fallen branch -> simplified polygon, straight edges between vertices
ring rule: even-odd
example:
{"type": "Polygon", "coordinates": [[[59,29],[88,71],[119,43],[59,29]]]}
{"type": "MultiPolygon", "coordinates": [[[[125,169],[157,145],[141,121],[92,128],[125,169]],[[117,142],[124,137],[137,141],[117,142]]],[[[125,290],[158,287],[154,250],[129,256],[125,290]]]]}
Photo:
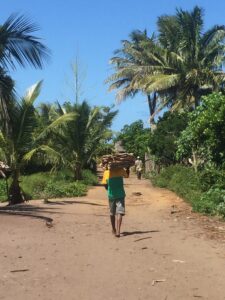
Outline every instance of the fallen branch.
{"type": "Polygon", "coordinates": [[[165,279],[157,279],[152,281],[152,286],[156,285],[155,284],[155,283],[164,282],[167,280],[165,279]]]}
{"type": "Polygon", "coordinates": [[[14,273],[17,272],[25,272],[30,270],[28,269],[20,269],[16,270],[11,270],[10,272],[14,273]]]}
{"type": "Polygon", "coordinates": [[[140,238],[136,240],[133,241],[136,242],[143,240],[153,238],[150,236],[148,237],[140,238]]]}

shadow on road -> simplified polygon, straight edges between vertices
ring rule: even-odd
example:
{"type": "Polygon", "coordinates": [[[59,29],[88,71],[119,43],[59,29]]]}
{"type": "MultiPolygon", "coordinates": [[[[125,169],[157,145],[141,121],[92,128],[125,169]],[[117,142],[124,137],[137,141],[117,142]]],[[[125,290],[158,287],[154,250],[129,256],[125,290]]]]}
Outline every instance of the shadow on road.
{"type": "Polygon", "coordinates": [[[87,205],[100,206],[107,206],[105,205],[92,202],[83,201],[71,200],[64,200],[62,201],[49,201],[45,204],[54,205],[58,205],[73,204],[83,204],[87,205]]]}
{"type": "Polygon", "coordinates": [[[122,233],[123,236],[126,236],[138,234],[145,234],[150,233],[161,232],[158,230],[150,230],[148,231],[137,231],[123,232],[122,233]]]}
{"type": "Polygon", "coordinates": [[[4,210],[6,211],[1,210],[0,213],[0,214],[4,214],[14,216],[29,217],[43,220],[45,221],[47,226],[50,227],[52,226],[53,219],[52,218],[41,215],[38,215],[27,212],[19,211],[20,212],[16,211],[8,211],[4,210]]]}

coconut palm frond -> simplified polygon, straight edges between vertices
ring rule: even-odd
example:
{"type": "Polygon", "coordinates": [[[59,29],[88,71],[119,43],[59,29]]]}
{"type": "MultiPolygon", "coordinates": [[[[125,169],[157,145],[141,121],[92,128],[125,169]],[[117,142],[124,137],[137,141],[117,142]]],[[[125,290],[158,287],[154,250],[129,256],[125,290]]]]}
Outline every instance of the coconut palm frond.
{"type": "Polygon", "coordinates": [[[7,142],[5,137],[2,132],[1,130],[0,132],[0,148],[6,149],[7,147],[7,142]]]}
{"type": "Polygon", "coordinates": [[[0,41],[1,45],[0,56],[0,60],[3,66],[6,68],[10,65],[12,68],[16,68],[15,61],[24,68],[28,64],[36,68],[42,68],[44,61],[48,60],[50,55],[50,51],[45,45],[40,42],[39,38],[31,35],[31,33],[38,30],[38,26],[30,21],[30,20],[23,15],[12,14],[5,22],[0,29],[0,41]]]}
{"type": "Polygon", "coordinates": [[[31,86],[26,92],[25,96],[23,97],[23,101],[25,101],[28,105],[32,105],[35,100],[36,100],[40,93],[43,82],[42,80],[38,82],[31,86]]]}
{"type": "Polygon", "coordinates": [[[132,86],[130,85],[125,86],[123,89],[122,89],[117,92],[116,97],[116,102],[119,103],[120,103],[126,99],[126,98],[131,97],[131,98],[135,96],[138,91],[137,89],[132,88],[132,86]]]}
{"type": "Polygon", "coordinates": [[[41,154],[45,155],[45,160],[46,164],[49,163],[53,165],[57,165],[61,163],[62,163],[63,159],[62,155],[54,149],[50,147],[47,145],[40,145],[40,146],[28,152],[23,156],[22,161],[24,163],[28,162],[36,155],[41,154]]]}
{"type": "Polygon", "coordinates": [[[36,125],[36,122],[35,109],[33,105],[34,102],[40,93],[41,87],[42,82],[40,81],[29,88],[26,93],[17,109],[17,113],[14,114],[18,114],[14,117],[14,120],[16,120],[16,124],[14,121],[14,132],[17,136],[16,141],[16,146],[19,147],[26,148],[32,141],[32,134],[36,125]]]}
{"type": "Polygon", "coordinates": [[[129,78],[124,78],[122,79],[121,79],[117,81],[116,81],[109,86],[108,91],[112,91],[116,89],[116,90],[120,88],[125,86],[125,85],[129,84],[130,80],[129,78]]]}
{"type": "Polygon", "coordinates": [[[53,131],[59,127],[69,122],[73,121],[77,118],[78,114],[76,113],[68,113],[59,117],[55,120],[46,128],[42,131],[36,139],[36,140],[40,140],[45,138],[46,137],[53,131]]]}
{"type": "Polygon", "coordinates": [[[156,91],[163,91],[168,89],[174,86],[178,83],[180,76],[181,75],[175,74],[170,75],[160,74],[162,75],[158,75],[150,77],[149,78],[149,84],[147,78],[146,80],[146,84],[144,84],[144,89],[149,93],[156,91]]]}
{"type": "Polygon", "coordinates": [[[90,130],[88,129],[92,126],[92,122],[93,123],[95,118],[99,113],[101,109],[101,107],[95,107],[92,111],[90,115],[89,116],[88,121],[86,125],[86,131],[90,130]]]}
{"type": "Polygon", "coordinates": [[[207,31],[205,32],[201,39],[202,48],[205,49],[212,46],[213,45],[219,45],[221,41],[222,42],[223,42],[225,37],[225,26],[221,26],[215,25],[207,31]]]}

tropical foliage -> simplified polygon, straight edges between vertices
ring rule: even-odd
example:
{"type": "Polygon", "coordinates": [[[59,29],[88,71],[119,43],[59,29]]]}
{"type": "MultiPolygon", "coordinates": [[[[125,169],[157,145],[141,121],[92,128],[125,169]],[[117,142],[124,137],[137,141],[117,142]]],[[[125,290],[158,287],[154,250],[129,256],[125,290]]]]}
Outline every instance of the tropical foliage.
{"type": "Polygon", "coordinates": [[[166,112],[163,116],[158,119],[157,125],[156,129],[152,132],[150,134],[149,144],[148,145],[151,150],[151,154],[153,154],[155,158],[156,162],[162,166],[167,166],[179,162],[176,156],[177,146],[176,142],[179,137],[181,133],[185,128],[187,124],[187,113],[170,112],[166,112]]]}
{"type": "Polygon", "coordinates": [[[191,157],[195,153],[202,162],[202,164],[208,165],[213,163],[217,166],[222,166],[225,162],[225,96],[220,93],[215,93],[208,96],[202,98],[202,102],[200,106],[193,112],[189,116],[189,122],[187,128],[183,131],[179,140],[178,141],[178,156],[183,157],[191,157]]]}
{"type": "Polygon", "coordinates": [[[132,153],[136,156],[140,156],[143,161],[145,157],[145,153],[146,153],[148,149],[148,145],[150,134],[149,129],[145,128],[142,120],[139,120],[129,125],[125,125],[121,130],[117,137],[116,137],[115,141],[121,141],[124,148],[127,152],[132,153]]]}
{"type": "Polygon", "coordinates": [[[17,65],[22,67],[26,67],[26,65],[30,65],[36,68],[42,68],[45,61],[49,59],[49,50],[44,44],[40,42],[40,39],[32,35],[32,33],[38,31],[38,26],[30,21],[29,19],[22,15],[12,14],[0,27],[0,116],[2,125],[9,131],[10,129],[10,118],[8,110],[8,107],[12,101],[15,93],[14,86],[14,82],[9,74],[9,69],[16,69],[17,65]]]}
{"type": "Polygon", "coordinates": [[[175,15],[169,16],[162,16],[158,18],[158,33],[149,38],[146,32],[135,32],[131,34],[131,41],[122,41],[122,48],[116,52],[117,56],[113,57],[111,61],[115,68],[115,73],[107,81],[111,83],[110,90],[117,89],[117,99],[123,100],[127,97],[136,95],[137,92],[142,92],[151,97],[152,109],[150,104],[150,112],[151,118],[165,106],[175,109],[185,109],[198,106],[202,95],[206,95],[213,91],[221,89],[224,83],[225,76],[223,71],[225,27],[217,25],[204,32],[203,29],[204,24],[202,8],[196,7],[191,11],[177,10],[175,15]]]}
{"type": "Polygon", "coordinates": [[[0,130],[0,137],[1,159],[5,161],[10,166],[12,174],[12,182],[9,191],[9,200],[10,204],[21,203],[24,199],[24,197],[19,184],[19,179],[21,172],[27,161],[29,161],[31,157],[40,153],[46,153],[50,158],[55,156],[54,151],[47,145],[42,143],[43,137],[53,130],[57,129],[64,123],[74,119],[74,114],[67,114],[56,119],[37,136],[34,135],[37,123],[35,112],[34,103],[40,92],[41,81],[29,88],[27,92],[23,98],[19,100],[15,99],[14,100],[9,107],[10,125],[11,129],[9,133],[4,127],[0,130]]]}
{"type": "MultiPolygon", "coordinates": [[[[110,63],[114,65],[116,72],[105,81],[110,84],[109,90],[117,90],[116,98],[119,103],[129,97],[134,97],[139,91],[145,94],[147,99],[150,113],[150,116],[153,116],[156,110],[157,106],[157,97],[156,93],[151,94],[151,92],[145,89],[143,85],[142,88],[138,83],[148,71],[152,63],[152,59],[157,59],[153,53],[149,57],[149,48],[153,51],[155,50],[155,41],[154,37],[149,38],[146,31],[142,32],[138,30],[134,31],[130,34],[130,40],[126,40],[122,41],[122,48],[115,51],[115,56],[111,59],[110,63]]],[[[153,117],[150,122],[154,123],[153,117]]]]}
{"type": "Polygon", "coordinates": [[[85,100],[80,104],[74,104],[67,102],[62,106],[58,104],[57,108],[55,110],[56,116],[61,116],[62,117],[69,113],[72,113],[76,115],[72,122],[65,124],[59,129],[53,129],[47,138],[49,146],[54,150],[55,157],[56,159],[54,163],[55,167],[60,167],[63,165],[73,171],[74,179],[82,179],[82,169],[89,166],[92,162],[93,158],[95,158],[102,144],[111,139],[112,135],[110,128],[113,120],[117,113],[117,111],[112,111],[107,107],[96,107],[92,108],[85,100]]]}

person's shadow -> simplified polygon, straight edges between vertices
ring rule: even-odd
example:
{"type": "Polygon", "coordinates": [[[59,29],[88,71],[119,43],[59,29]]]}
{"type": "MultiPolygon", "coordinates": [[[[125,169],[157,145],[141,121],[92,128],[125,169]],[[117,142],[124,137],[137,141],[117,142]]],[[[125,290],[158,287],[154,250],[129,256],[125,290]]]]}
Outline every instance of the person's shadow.
{"type": "Polygon", "coordinates": [[[142,234],[150,233],[161,232],[158,230],[149,230],[147,231],[135,231],[125,232],[127,231],[120,233],[124,236],[134,235],[137,234],[137,235],[142,234]]]}

